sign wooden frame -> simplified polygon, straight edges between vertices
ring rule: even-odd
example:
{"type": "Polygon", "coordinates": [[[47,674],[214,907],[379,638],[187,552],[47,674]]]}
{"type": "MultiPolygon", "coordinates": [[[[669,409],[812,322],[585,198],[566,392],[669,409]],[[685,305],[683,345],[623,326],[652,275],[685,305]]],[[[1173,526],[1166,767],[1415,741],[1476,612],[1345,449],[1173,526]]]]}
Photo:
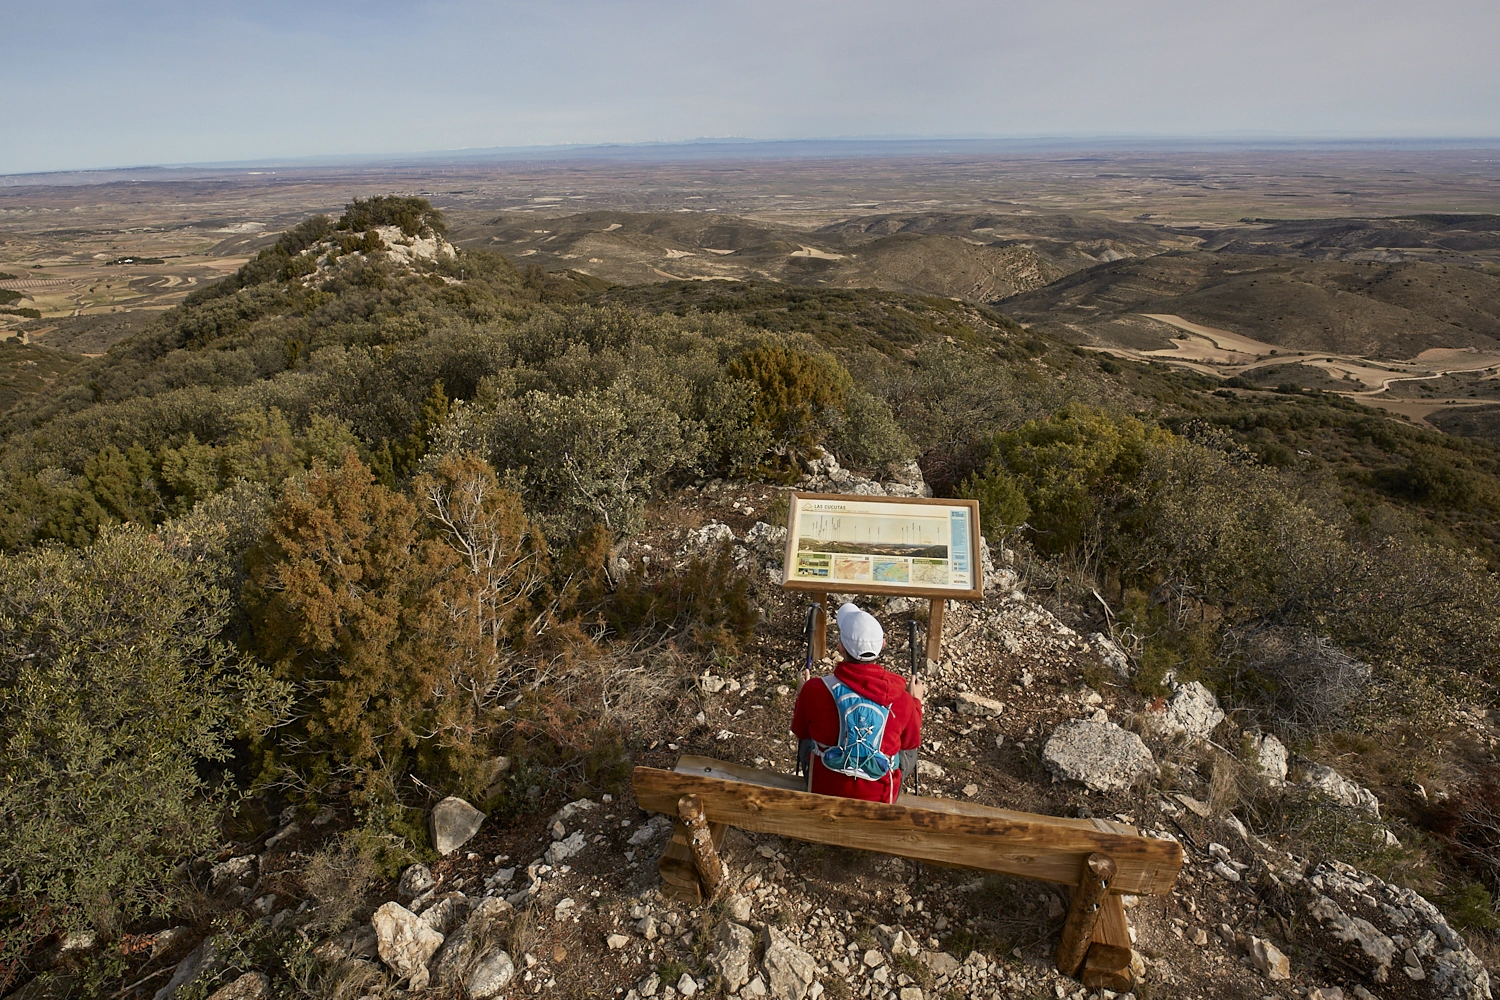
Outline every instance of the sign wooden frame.
{"type": "Polygon", "coordinates": [[[916,498],[795,492],[789,492],[788,534],[783,566],[783,589],[816,593],[841,592],[886,596],[905,596],[952,600],[983,600],[983,571],[981,563],[981,542],[978,502],[973,500],[916,498]],[[794,579],[800,515],[799,502],[803,500],[840,501],[938,507],[947,509],[964,508],[968,510],[969,548],[973,586],[967,590],[902,583],[857,583],[840,580],[794,579]]]}
{"type": "Polygon", "coordinates": [[[814,659],[821,660],[825,654],[830,592],[885,596],[926,597],[929,601],[925,658],[934,663],[940,659],[942,626],[947,600],[983,600],[983,572],[978,501],[973,500],[896,497],[796,492],[788,493],[789,505],[787,529],[788,533],[783,562],[783,589],[808,593],[821,598],[812,636],[814,659]],[[799,501],[804,499],[927,506],[950,509],[965,508],[968,512],[970,570],[973,587],[967,590],[909,584],[865,583],[834,580],[793,579],[792,575],[798,549],[799,501]]]}

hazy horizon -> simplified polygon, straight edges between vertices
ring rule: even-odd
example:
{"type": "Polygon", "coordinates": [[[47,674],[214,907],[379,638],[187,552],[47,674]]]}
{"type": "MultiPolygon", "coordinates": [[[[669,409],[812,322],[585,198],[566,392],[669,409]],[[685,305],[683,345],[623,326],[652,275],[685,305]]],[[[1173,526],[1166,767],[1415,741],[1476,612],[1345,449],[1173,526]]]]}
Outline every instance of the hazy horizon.
{"type": "Polygon", "coordinates": [[[170,165],[424,156],[533,147],[558,149],[657,142],[940,141],[1479,141],[1500,139],[1500,67],[1487,51],[1500,32],[1500,6],[1462,0],[1423,5],[1332,0],[1316,7],[1276,0],[1221,10],[1175,0],[1147,0],[1128,6],[1076,1],[1038,7],[1016,3],[790,3],[785,0],[694,6],[674,0],[617,3],[577,0],[542,7],[468,0],[338,0],[313,7],[276,0],[250,8],[218,8],[167,0],[122,5],[63,0],[41,8],[8,4],[0,85],[11,96],[17,139],[0,147],[0,174],[170,165]]]}

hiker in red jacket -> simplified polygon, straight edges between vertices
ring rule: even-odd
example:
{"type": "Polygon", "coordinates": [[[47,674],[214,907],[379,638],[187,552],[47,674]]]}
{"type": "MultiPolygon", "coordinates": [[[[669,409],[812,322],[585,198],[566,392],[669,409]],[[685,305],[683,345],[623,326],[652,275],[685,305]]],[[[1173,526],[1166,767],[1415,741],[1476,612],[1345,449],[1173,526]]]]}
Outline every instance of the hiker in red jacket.
{"type": "Polygon", "coordinates": [[[884,645],[884,632],[877,619],[848,602],[837,611],[840,659],[832,674],[815,680],[804,669],[790,729],[799,740],[799,766],[808,777],[810,792],[881,802],[894,802],[901,792],[902,777],[915,771],[926,685],[914,677],[910,683],[875,662],[884,645]]]}

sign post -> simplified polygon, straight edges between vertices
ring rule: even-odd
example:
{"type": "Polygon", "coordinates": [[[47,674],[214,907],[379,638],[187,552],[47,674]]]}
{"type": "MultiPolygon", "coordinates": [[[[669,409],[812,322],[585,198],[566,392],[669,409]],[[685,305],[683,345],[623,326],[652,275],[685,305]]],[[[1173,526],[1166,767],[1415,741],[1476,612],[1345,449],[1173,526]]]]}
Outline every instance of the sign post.
{"type": "Polygon", "coordinates": [[[977,561],[980,548],[978,501],[883,497],[792,492],[789,496],[788,538],[784,564],[784,588],[821,595],[822,612],[814,627],[814,652],[820,659],[826,648],[827,605],[829,592],[928,598],[929,606],[926,659],[937,662],[941,655],[941,633],[946,600],[982,600],[982,571],[977,561]]]}

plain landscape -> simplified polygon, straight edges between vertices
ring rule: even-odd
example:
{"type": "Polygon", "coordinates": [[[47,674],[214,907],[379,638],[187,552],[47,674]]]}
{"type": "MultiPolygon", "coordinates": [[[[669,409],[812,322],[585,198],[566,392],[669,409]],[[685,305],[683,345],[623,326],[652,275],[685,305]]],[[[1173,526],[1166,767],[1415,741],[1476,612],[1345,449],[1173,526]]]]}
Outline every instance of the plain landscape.
{"type": "MultiPolygon", "coordinates": [[[[1402,144],[1003,147],[956,142],[607,148],[546,157],[124,170],[0,177],[0,853],[0,996],[155,1000],[543,996],[853,998],[1487,998],[1500,963],[1500,583],[1500,147],[1402,144]],[[984,601],[949,602],[942,655],[929,664],[921,792],[958,802],[1114,823],[1183,845],[1189,863],[1170,894],[1128,898],[1130,973],[1107,991],[1058,974],[1051,962],[1069,895],[1059,886],[735,830],[723,837],[729,887],[701,906],[667,896],[656,864],[673,824],[637,807],[630,769],[693,754],[790,773],[797,748],[787,731],[803,658],[804,597],[781,589],[788,490],[975,499],[984,529],[984,601]],[[434,811],[451,797],[484,813],[457,841],[434,811]],[[1077,739],[1120,751],[1080,766],[1077,739]]],[[[875,598],[893,668],[908,662],[907,626],[927,605],[875,598]]]]}

